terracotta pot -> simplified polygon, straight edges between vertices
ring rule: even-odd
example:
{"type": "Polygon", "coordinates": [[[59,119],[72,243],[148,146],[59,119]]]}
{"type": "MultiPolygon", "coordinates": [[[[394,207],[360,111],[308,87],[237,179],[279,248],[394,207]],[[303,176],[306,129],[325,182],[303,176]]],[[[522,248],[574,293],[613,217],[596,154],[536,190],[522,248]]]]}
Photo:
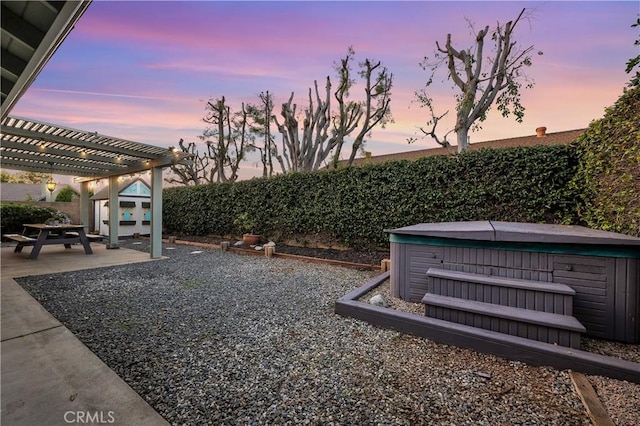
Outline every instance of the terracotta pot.
{"type": "Polygon", "coordinates": [[[260,235],[250,234],[244,234],[243,237],[243,244],[250,246],[254,246],[260,243],[260,235]]]}

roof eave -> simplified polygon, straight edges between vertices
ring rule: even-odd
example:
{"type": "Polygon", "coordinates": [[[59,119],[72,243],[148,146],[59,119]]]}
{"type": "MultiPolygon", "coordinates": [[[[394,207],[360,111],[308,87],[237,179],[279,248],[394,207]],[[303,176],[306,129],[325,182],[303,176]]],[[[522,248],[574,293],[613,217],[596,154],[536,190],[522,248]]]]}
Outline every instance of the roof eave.
{"type": "Polygon", "coordinates": [[[9,113],[14,105],[18,100],[30,86],[42,69],[58,48],[91,3],[91,0],[85,1],[67,1],[59,13],[43,39],[28,62],[24,70],[20,75],[1,105],[1,119],[4,119],[9,113]]]}

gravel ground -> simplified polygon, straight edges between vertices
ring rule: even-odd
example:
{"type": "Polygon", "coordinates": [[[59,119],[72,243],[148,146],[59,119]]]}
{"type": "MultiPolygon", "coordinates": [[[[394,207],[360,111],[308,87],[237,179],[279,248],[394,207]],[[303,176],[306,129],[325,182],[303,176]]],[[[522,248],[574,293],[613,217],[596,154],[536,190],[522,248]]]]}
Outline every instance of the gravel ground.
{"type": "MultiPolygon", "coordinates": [[[[606,377],[591,375],[587,376],[607,412],[616,425],[623,426],[628,426],[640,425],[640,385],[630,382],[617,380],[606,377]]],[[[583,336],[581,340],[581,349],[587,351],[640,363],[640,345],[606,341],[600,339],[588,338],[583,336]]],[[[412,303],[391,296],[390,283],[388,279],[373,290],[359,298],[359,301],[366,302],[374,295],[379,294],[383,296],[387,302],[389,308],[420,315],[424,315],[424,306],[420,303],[412,303]]]]}
{"type": "MultiPolygon", "coordinates": [[[[373,273],[281,259],[239,255],[234,253],[183,246],[165,247],[166,260],[53,275],[20,278],[18,282],[172,424],[363,424],[586,425],[591,424],[566,372],[544,367],[535,367],[386,330],[334,314],[334,300],[366,282],[373,273]]],[[[122,245],[145,250],[148,242],[128,241],[122,245]]]]}

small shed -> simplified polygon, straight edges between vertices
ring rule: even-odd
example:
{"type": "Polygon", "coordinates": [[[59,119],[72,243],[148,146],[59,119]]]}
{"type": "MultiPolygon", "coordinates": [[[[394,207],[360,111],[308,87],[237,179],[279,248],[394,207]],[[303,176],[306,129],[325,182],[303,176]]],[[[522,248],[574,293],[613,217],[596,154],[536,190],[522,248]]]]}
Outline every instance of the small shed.
{"type": "MultiPolygon", "coordinates": [[[[151,189],[149,184],[139,177],[119,182],[118,190],[119,228],[118,235],[123,236],[132,236],[135,234],[146,235],[150,235],[151,213],[151,189]]],[[[104,188],[96,193],[91,199],[94,204],[94,228],[102,235],[109,235],[109,228],[108,221],[109,215],[108,188],[104,188]]]]}

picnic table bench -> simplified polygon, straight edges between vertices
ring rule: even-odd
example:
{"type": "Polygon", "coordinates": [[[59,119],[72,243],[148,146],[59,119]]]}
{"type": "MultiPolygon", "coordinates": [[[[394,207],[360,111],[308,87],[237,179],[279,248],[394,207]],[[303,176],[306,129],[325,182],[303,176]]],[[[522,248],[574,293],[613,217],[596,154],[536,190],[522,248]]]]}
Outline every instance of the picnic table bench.
{"type": "MultiPolygon", "coordinates": [[[[86,233],[86,238],[91,241],[102,241],[104,238],[105,237],[101,235],[87,234],[86,233]]],[[[66,235],[71,236],[79,237],[79,234],[76,232],[71,231],[73,232],[66,232],[66,235]]]]}
{"type": "Polygon", "coordinates": [[[23,246],[36,244],[35,243],[36,239],[26,236],[19,234],[3,234],[3,237],[7,239],[15,241],[19,243],[22,243],[23,246]]]}
{"type": "MultiPolygon", "coordinates": [[[[41,249],[44,245],[61,244],[67,249],[71,249],[71,245],[79,243],[83,245],[86,254],[92,254],[93,252],[90,246],[90,238],[86,235],[83,225],[64,224],[60,225],[32,224],[25,224],[23,234],[6,234],[2,236],[18,243],[14,250],[15,253],[21,253],[23,248],[29,246],[34,246],[28,258],[33,259],[37,259],[41,249]],[[34,238],[24,235],[28,229],[38,230],[38,237],[34,238]]],[[[92,236],[91,240],[96,240],[96,236],[92,236]]]]}

